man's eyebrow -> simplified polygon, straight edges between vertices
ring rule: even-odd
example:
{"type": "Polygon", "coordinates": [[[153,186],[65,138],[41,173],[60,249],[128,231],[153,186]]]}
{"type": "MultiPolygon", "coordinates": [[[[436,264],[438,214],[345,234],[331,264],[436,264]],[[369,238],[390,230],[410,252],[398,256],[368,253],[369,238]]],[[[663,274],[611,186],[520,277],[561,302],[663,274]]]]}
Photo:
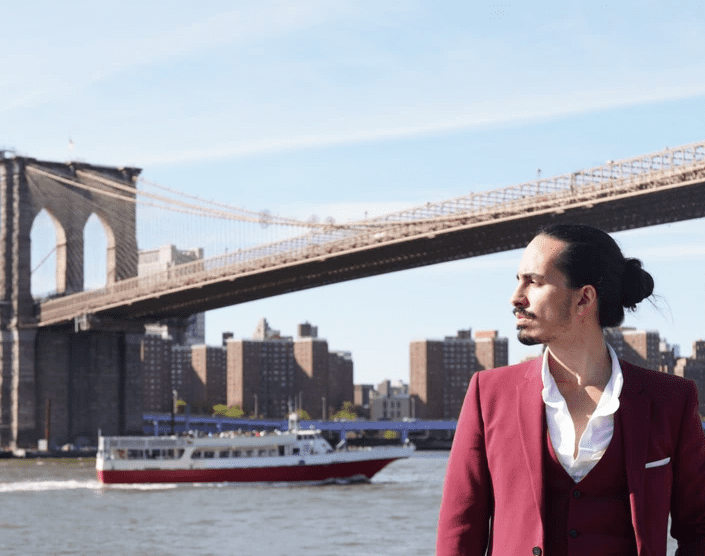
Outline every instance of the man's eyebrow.
{"type": "Polygon", "coordinates": [[[529,273],[518,273],[516,277],[518,281],[520,278],[524,278],[539,279],[544,280],[545,276],[541,274],[528,272],[529,273]]]}

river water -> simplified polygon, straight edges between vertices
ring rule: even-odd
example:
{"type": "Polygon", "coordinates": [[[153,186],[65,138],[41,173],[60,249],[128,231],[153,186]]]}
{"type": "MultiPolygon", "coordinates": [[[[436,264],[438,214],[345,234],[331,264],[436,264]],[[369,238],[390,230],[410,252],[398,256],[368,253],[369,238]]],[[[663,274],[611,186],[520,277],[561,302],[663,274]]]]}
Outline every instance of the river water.
{"type": "Polygon", "coordinates": [[[200,556],[217,555],[318,556],[433,555],[437,519],[448,452],[417,452],[412,458],[395,462],[376,475],[371,482],[348,485],[243,484],[100,486],[95,477],[94,460],[0,460],[0,551],[3,556],[53,555],[148,556],[200,556]]]}

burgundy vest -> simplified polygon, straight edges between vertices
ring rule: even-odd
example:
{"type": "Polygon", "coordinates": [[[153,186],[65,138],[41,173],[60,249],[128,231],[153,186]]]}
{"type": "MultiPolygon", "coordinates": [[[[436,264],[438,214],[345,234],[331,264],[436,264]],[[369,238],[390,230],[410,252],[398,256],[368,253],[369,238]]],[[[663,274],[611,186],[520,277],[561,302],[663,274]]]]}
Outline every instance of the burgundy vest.
{"type": "Polygon", "coordinates": [[[545,488],[545,556],[617,555],[622,556],[637,556],[637,550],[631,516],[625,464],[622,431],[618,410],[615,417],[613,438],[602,457],[592,470],[576,484],[562,466],[556,457],[547,428],[544,436],[545,488]]]}

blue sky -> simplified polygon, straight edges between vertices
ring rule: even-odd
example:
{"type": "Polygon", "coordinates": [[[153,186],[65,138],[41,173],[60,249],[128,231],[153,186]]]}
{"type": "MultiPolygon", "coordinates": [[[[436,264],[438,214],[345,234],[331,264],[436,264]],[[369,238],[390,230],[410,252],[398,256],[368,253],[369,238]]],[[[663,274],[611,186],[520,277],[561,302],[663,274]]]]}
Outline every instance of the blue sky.
{"type": "MultiPolygon", "coordinates": [[[[0,145],[24,155],[49,160],[81,159],[91,163],[143,167],[143,177],[178,190],[254,210],[305,219],[313,215],[345,221],[535,179],[538,168],[544,177],[702,140],[705,103],[705,2],[632,2],[616,5],[542,1],[529,5],[401,0],[256,0],[199,4],[188,2],[24,2],[4,11],[0,79],[0,145]]],[[[223,330],[248,338],[261,316],[285,334],[294,334],[297,322],[314,322],[331,349],[352,351],[356,382],[378,382],[385,378],[408,380],[409,341],[451,335],[459,329],[496,329],[510,340],[510,361],[517,361],[533,351],[516,343],[509,303],[520,252],[514,251],[321,288],[210,312],[207,316],[207,343],[218,344],[223,330]]],[[[705,337],[705,221],[700,220],[615,234],[626,253],[643,259],[662,297],[655,308],[647,304],[624,324],[655,330],[689,356],[692,342],[705,337]]],[[[151,241],[174,242],[183,249],[205,240],[195,233],[179,236],[180,226],[151,221],[139,233],[140,247],[151,241]]],[[[47,246],[36,246],[35,266],[47,246]]]]}

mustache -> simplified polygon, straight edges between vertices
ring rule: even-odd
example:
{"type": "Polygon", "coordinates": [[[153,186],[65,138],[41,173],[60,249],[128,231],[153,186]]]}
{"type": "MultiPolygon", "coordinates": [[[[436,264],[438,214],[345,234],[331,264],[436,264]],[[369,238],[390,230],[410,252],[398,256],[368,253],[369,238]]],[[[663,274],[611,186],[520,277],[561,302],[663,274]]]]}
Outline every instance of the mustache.
{"type": "Polygon", "coordinates": [[[514,308],[512,312],[515,316],[520,315],[526,318],[535,318],[536,316],[535,314],[531,312],[521,308],[516,307],[518,308],[514,308]]]}

